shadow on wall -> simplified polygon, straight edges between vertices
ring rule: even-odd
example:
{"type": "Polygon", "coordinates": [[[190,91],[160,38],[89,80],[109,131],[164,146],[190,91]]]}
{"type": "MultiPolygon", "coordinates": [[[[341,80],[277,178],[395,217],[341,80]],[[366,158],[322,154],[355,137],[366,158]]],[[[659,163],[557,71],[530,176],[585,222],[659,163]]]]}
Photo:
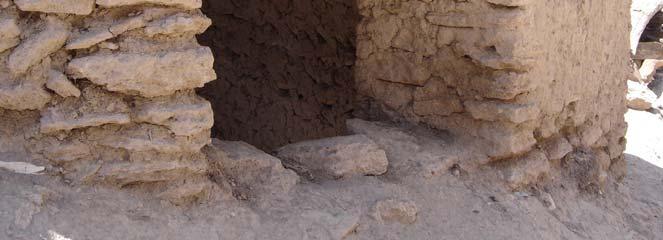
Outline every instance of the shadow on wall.
{"type": "Polygon", "coordinates": [[[212,137],[228,140],[242,140],[266,150],[296,141],[341,135],[345,132],[345,120],[352,115],[355,94],[353,76],[353,67],[355,60],[355,28],[360,19],[355,0],[205,0],[202,11],[213,20],[213,24],[208,31],[199,37],[201,44],[211,47],[215,56],[215,69],[219,77],[198,92],[212,103],[215,114],[215,124],[212,137]]]}

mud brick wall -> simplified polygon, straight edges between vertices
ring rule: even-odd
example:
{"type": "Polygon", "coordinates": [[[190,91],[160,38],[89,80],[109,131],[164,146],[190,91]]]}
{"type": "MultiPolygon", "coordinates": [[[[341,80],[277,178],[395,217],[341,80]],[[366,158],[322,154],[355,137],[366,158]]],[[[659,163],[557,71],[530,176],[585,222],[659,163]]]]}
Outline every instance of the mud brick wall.
{"type": "Polygon", "coordinates": [[[318,0],[296,1],[247,0],[240,1],[227,0],[209,0],[204,2],[203,12],[213,20],[211,29],[199,37],[202,44],[211,47],[217,60],[215,67],[220,77],[198,92],[212,103],[215,114],[214,136],[222,139],[246,141],[261,148],[270,150],[275,147],[298,141],[341,135],[345,132],[345,121],[352,113],[355,97],[352,67],[355,61],[355,29],[359,21],[355,0],[338,0],[332,1],[318,0]]]}
{"type": "Polygon", "coordinates": [[[624,144],[625,123],[622,116],[626,110],[624,102],[625,81],[628,70],[628,21],[629,7],[627,2],[612,0],[571,1],[567,0],[543,1],[511,0],[449,1],[445,0],[417,1],[361,0],[358,6],[363,19],[358,28],[356,76],[357,88],[360,94],[375,99],[383,112],[401,116],[410,121],[449,131],[456,134],[473,136],[491,161],[516,158],[539,159],[541,149],[546,149],[544,159],[551,160],[562,158],[572,151],[590,152],[599,159],[595,164],[604,178],[611,165],[623,165],[621,154],[624,144]]]}
{"type": "Polygon", "coordinates": [[[203,197],[211,187],[207,177],[207,159],[199,150],[210,142],[210,129],[213,123],[211,104],[195,94],[192,90],[216,78],[211,49],[197,45],[195,35],[203,32],[212,22],[199,11],[202,2],[195,0],[18,0],[12,1],[2,0],[0,4],[0,153],[4,161],[26,161],[49,167],[48,174],[58,175],[75,184],[98,184],[120,187],[156,186],[150,190],[160,197],[177,202],[203,197]]]}

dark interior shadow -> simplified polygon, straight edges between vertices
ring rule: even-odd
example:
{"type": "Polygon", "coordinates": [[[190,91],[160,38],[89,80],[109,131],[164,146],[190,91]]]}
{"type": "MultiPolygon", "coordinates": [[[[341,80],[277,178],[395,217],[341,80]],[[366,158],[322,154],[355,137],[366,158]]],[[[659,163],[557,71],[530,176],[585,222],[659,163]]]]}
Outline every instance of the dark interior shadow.
{"type": "Polygon", "coordinates": [[[228,140],[242,140],[266,150],[297,141],[340,135],[345,132],[345,120],[352,114],[354,103],[353,67],[355,60],[355,29],[360,20],[355,0],[205,0],[202,11],[213,20],[213,24],[208,31],[199,37],[201,44],[211,47],[215,56],[215,68],[219,78],[207,85],[198,92],[212,103],[215,114],[215,124],[212,137],[228,140]]]}

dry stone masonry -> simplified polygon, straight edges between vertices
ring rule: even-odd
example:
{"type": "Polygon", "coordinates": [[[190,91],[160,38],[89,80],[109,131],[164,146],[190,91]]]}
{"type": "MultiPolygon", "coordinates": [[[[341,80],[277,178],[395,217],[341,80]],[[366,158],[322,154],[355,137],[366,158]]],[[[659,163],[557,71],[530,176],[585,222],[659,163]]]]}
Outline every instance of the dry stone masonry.
{"type": "Polygon", "coordinates": [[[363,18],[357,29],[357,56],[355,80],[359,94],[375,99],[376,108],[392,116],[400,116],[409,121],[448,131],[460,136],[473,136],[490,163],[508,159],[516,161],[534,161],[533,166],[514,166],[525,171],[509,179],[530,179],[548,171],[548,161],[554,162],[571,151],[588,151],[594,154],[609,154],[601,165],[602,183],[609,167],[620,165],[624,144],[625,80],[628,72],[628,24],[629,4],[623,1],[503,1],[499,0],[463,1],[434,0],[428,1],[365,1],[358,1],[358,9],[363,18]],[[574,147],[561,146],[552,148],[563,152],[544,153],[537,149],[546,144],[568,142],[574,147]],[[539,170],[528,171],[529,167],[539,170]]]}
{"type": "Polygon", "coordinates": [[[2,115],[0,119],[0,153],[22,160],[44,165],[74,184],[97,184],[122,187],[155,186],[148,189],[158,196],[176,203],[207,197],[214,185],[208,180],[208,162],[201,149],[210,142],[210,130],[214,122],[211,104],[192,91],[217,77],[213,69],[214,58],[210,49],[197,44],[195,35],[203,32],[212,22],[198,10],[202,3],[198,0],[47,0],[17,0],[3,4],[0,16],[0,104],[2,115]]]}
{"type": "MultiPolygon", "coordinates": [[[[428,179],[450,171],[456,175],[492,168],[514,190],[560,173],[577,178],[582,187],[602,187],[611,175],[618,178],[624,175],[626,80],[632,69],[628,62],[628,2],[615,0],[553,1],[515,0],[313,0],[309,1],[229,0],[0,0],[0,157],[49,167],[45,171],[73,184],[89,184],[136,189],[178,204],[209,198],[216,188],[230,188],[237,199],[260,199],[286,194],[301,180],[296,172],[314,181],[369,175],[416,173],[428,179]],[[398,122],[392,125],[350,118],[398,122]],[[402,129],[405,122],[416,126],[407,131],[402,129]],[[263,151],[276,150],[277,158],[263,151]],[[231,141],[211,140],[212,135],[231,141]]],[[[373,216],[378,221],[414,224],[418,210],[412,201],[387,200],[376,203],[373,216]]]]}

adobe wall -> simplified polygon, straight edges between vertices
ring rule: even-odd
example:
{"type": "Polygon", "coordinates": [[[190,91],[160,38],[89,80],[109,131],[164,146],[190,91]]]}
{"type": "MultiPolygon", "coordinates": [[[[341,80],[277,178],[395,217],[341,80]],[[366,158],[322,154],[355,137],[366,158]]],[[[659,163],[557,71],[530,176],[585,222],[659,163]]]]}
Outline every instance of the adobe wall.
{"type": "Polygon", "coordinates": [[[199,149],[211,142],[210,132],[213,122],[211,104],[192,91],[217,77],[213,68],[213,55],[209,48],[199,46],[194,36],[203,32],[212,22],[199,11],[202,2],[195,0],[76,0],[0,1],[0,127],[0,151],[3,161],[20,161],[48,167],[47,173],[61,177],[73,184],[99,184],[117,187],[152,185],[154,195],[177,202],[205,196],[212,185],[207,178],[208,161],[199,149]]]}
{"type": "Polygon", "coordinates": [[[215,66],[220,78],[198,92],[213,103],[216,123],[213,132],[215,137],[230,140],[242,140],[267,150],[298,141],[337,136],[345,133],[345,120],[351,117],[354,106],[353,66],[355,61],[355,29],[359,21],[355,0],[345,0],[327,1],[323,0],[289,1],[249,0],[242,1],[220,0],[205,0],[203,10],[213,21],[212,28],[199,37],[202,44],[211,47],[217,60],[215,66]]]}
{"type": "Polygon", "coordinates": [[[358,28],[356,78],[359,94],[375,99],[383,112],[401,116],[410,121],[449,131],[458,135],[473,136],[491,161],[518,157],[529,158],[551,144],[562,151],[547,151],[545,158],[552,160],[561,158],[571,151],[589,151],[600,157],[601,172],[605,173],[611,164],[620,164],[624,144],[625,124],[623,116],[626,110],[624,96],[626,89],[625,81],[628,71],[629,33],[629,4],[625,1],[610,0],[570,1],[566,0],[544,1],[511,0],[451,1],[383,1],[361,0],[358,5],[363,18],[358,28]]]}

